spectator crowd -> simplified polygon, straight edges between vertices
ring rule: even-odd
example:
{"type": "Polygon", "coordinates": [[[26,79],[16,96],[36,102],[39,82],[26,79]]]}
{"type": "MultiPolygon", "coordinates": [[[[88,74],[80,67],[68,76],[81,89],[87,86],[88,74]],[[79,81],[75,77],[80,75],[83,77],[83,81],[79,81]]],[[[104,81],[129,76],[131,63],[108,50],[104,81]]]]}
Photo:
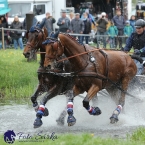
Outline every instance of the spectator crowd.
{"type": "MultiPolygon", "coordinates": [[[[105,12],[102,12],[98,19],[96,20],[89,9],[87,9],[82,13],[80,12],[79,7],[76,7],[75,11],[76,13],[71,12],[68,18],[66,12],[67,11],[62,11],[61,16],[57,21],[53,18],[49,12],[46,13],[46,17],[41,20],[40,24],[46,27],[48,32],[48,36],[50,36],[54,30],[53,25],[55,23],[59,26],[58,32],[69,33],[78,34],[82,34],[82,35],[77,36],[73,36],[78,38],[78,40],[81,44],[84,43],[88,44],[91,38],[87,35],[82,36],[85,34],[90,34],[95,32],[96,36],[95,35],[96,39],[97,46],[99,49],[100,45],[100,41],[102,41],[103,47],[105,49],[108,41],[110,45],[110,48],[117,48],[117,44],[121,50],[122,46],[123,40],[126,40],[134,31],[135,33],[135,26],[134,28],[135,22],[135,16],[131,16],[130,20],[125,20],[124,16],[121,15],[121,11],[120,10],[116,11],[116,15],[112,18],[110,13],[106,14],[105,12]]],[[[23,48],[22,32],[18,31],[9,31],[8,33],[6,30],[4,34],[5,38],[5,45],[6,49],[7,47],[10,42],[11,38],[15,49],[18,49],[18,45],[22,50],[23,48]]],[[[11,29],[26,29],[26,24],[27,26],[26,18],[23,23],[20,22],[18,16],[14,16],[14,20],[10,26],[11,29]]],[[[8,28],[7,20],[4,16],[0,16],[0,27],[8,28]]],[[[33,25],[36,25],[38,22],[36,18],[34,16],[33,25]]],[[[1,33],[0,32],[0,42],[2,39],[1,33]]]]}

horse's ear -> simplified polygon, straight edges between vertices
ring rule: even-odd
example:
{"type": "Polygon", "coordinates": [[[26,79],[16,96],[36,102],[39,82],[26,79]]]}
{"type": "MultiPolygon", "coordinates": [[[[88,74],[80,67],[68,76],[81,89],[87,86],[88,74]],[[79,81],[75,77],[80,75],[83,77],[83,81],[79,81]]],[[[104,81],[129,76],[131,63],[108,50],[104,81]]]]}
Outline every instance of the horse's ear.
{"type": "Polygon", "coordinates": [[[45,26],[44,29],[44,33],[46,37],[48,36],[48,32],[45,26]]]}
{"type": "Polygon", "coordinates": [[[28,30],[25,34],[26,39],[28,39],[28,35],[29,31],[28,30]]]}

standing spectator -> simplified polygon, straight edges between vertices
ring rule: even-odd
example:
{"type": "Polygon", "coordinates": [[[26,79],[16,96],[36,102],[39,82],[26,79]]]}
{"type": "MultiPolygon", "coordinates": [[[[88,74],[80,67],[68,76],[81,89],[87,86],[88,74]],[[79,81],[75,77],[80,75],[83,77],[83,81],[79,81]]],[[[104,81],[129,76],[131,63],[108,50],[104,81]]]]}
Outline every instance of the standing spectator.
{"type": "Polygon", "coordinates": [[[104,35],[108,35],[106,33],[106,29],[108,22],[108,20],[104,17],[106,17],[106,13],[103,12],[101,15],[100,19],[97,21],[98,26],[97,27],[97,46],[99,49],[99,45],[100,35],[103,35],[101,36],[103,40],[103,48],[106,48],[106,36],[102,36],[104,35]]]}
{"type": "Polygon", "coordinates": [[[43,23],[43,26],[46,27],[46,28],[48,32],[48,36],[50,36],[50,35],[53,30],[53,25],[56,21],[50,14],[48,11],[46,14],[46,16],[42,21],[41,23],[43,23]]]}
{"type": "MultiPolygon", "coordinates": [[[[11,31],[11,36],[13,40],[14,44],[14,48],[17,49],[18,49],[18,44],[19,44],[21,51],[23,48],[22,33],[21,31],[11,31]]],[[[19,20],[18,16],[16,16],[15,15],[14,20],[11,25],[11,29],[22,29],[22,24],[19,20]]]]}
{"type": "MultiPolygon", "coordinates": [[[[83,34],[84,30],[84,24],[83,20],[80,19],[80,15],[81,14],[77,13],[76,12],[75,17],[71,22],[70,29],[71,33],[83,34]]],[[[83,42],[82,41],[82,36],[78,36],[79,41],[82,45],[83,42]]]]}
{"type": "Polygon", "coordinates": [[[76,4],[75,9],[75,13],[80,13],[80,5],[78,4],[76,4]]]}
{"type": "Polygon", "coordinates": [[[66,7],[72,7],[72,0],[67,0],[66,3],[66,7]]]}
{"type": "Polygon", "coordinates": [[[74,19],[75,15],[72,11],[69,15],[70,17],[70,22],[74,19]]]}
{"type": "Polygon", "coordinates": [[[130,25],[132,26],[133,30],[134,33],[136,31],[135,26],[135,21],[136,23],[135,17],[136,16],[132,15],[129,21],[130,21],[130,25]]]}
{"type": "MultiPolygon", "coordinates": [[[[116,14],[117,15],[113,17],[114,24],[117,28],[118,30],[118,34],[119,48],[122,48],[122,37],[119,36],[123,36],[124,31],[123,31],[125,24],[125,20],[124,16],[121,15],[121,11],[119,9],[116,14]]],[[[117,46],[117,40],[116,42],[116,48],[117,46]]]]}
{"type": "MultiPolygon", "coordinates": [[[[94,18],[92,15],[92,14],[89,13],[89,9],[86,9],[85,12],[86,13],[88,14],[88,18],[90,19],[91,23],[95,24],[93,25],[96,26],[94,18]]],[[[83,18],[83,15],[82,16],[83,18]]]]}
{"type": "Polygon", "coordinates": [[[111,26],[109,27],[107,32],[108,32],[110,44],[110,48],[115,48],[115,38],[118,34],[118,30],[116,26],[114,26],[114,23],[115,22],[111,21],[111,26]]]}
{"type": "Polygon", "coordinates": [[[69,32],[70,22],[69,18],[66,16],[66,11],[62,11],[62,14],[61,19],[60,17],[57,23],[57,24],[59,27],[59,31],[64,33],[69,32]]]}
{"type": "Polygon", "coordinates": [[[127,38],[128,37],[133,33],[133,29],[131,25],[130,27],[130,22],[128,21],[126,21],[126,26],[124,28],[124,34],[127,38]]]}
{"type": "MultiPolygon", "coordinates": [[[[82,19],[84,23],[84,29],[83,34],[87,34],[91,33],[91,23],[88,17],[88,14],[86,13],[83,14],[83,19],[82,19]]],[[[84,37],[87,45],[88,44],[89,36],[82,36],[82,43],[84,41],[84,37]]]]}
{"type": "Polygon", "coordinates": [[[111,20],[113,16],[113,7],[111,3],[110,4],[110,0],[106,0],[106,12],[108,16],[108,20],[111,20]]]}
{"type": "Polygon", "coordinates": [[[95,14],[95,6],[94,8],[93,4],[92,4],[88,6],[89,10],[89,12],[92,16],[93,15],[95,14]]]}
{"type": "MultiPolygon", "coordinates": [[[[6,18],[5,20],[5,16],[0,16],[0,28],[4,27],[2,28],[8,28],[8,24],[6,18]]],[[[4,31],[4,44],[6,49],[7,45],[7,41],[6,43],[7,37],[7,31],[4,31]]],[[[0,29],[0,42],[2,46],[2,34],[0,29]]]]}

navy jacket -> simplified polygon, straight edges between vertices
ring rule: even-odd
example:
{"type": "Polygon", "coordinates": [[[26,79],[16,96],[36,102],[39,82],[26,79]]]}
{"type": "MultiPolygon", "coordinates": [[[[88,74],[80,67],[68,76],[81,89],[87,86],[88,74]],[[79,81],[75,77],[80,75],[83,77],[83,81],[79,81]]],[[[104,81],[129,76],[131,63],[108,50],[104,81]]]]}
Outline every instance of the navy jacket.
{"type": "Polygon", "coordinates": [[[118,16],[114,16],[113,19],[114,24],[117,28],[118,29],[122,29],[123,31],[125,24],[125,20],[123,16],[119,16],[118,18],[118,16]]]}
{"type": "Polygon", "coordinates": [[[130,38],[129,36],[126,42],[126,46],[124,47],[124,51],[130,51],[132,47],[135,49],[141,50],[142,54],[145,55],[145,31],[140,35],[139,36],[136,32],[131,34],[130,38]]]}

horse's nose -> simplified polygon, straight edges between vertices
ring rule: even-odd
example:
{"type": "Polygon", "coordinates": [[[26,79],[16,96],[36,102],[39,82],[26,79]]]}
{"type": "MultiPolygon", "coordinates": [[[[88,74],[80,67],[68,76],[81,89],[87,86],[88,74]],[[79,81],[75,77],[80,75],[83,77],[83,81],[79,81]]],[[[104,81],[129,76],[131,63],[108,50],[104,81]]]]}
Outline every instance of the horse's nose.
{"type": "Polygon", "coordinates": [[[23,56],[24,54],[25,58],[29,58],[30,54],[29,52],[25,53],[24,51],[23,56]]]}

